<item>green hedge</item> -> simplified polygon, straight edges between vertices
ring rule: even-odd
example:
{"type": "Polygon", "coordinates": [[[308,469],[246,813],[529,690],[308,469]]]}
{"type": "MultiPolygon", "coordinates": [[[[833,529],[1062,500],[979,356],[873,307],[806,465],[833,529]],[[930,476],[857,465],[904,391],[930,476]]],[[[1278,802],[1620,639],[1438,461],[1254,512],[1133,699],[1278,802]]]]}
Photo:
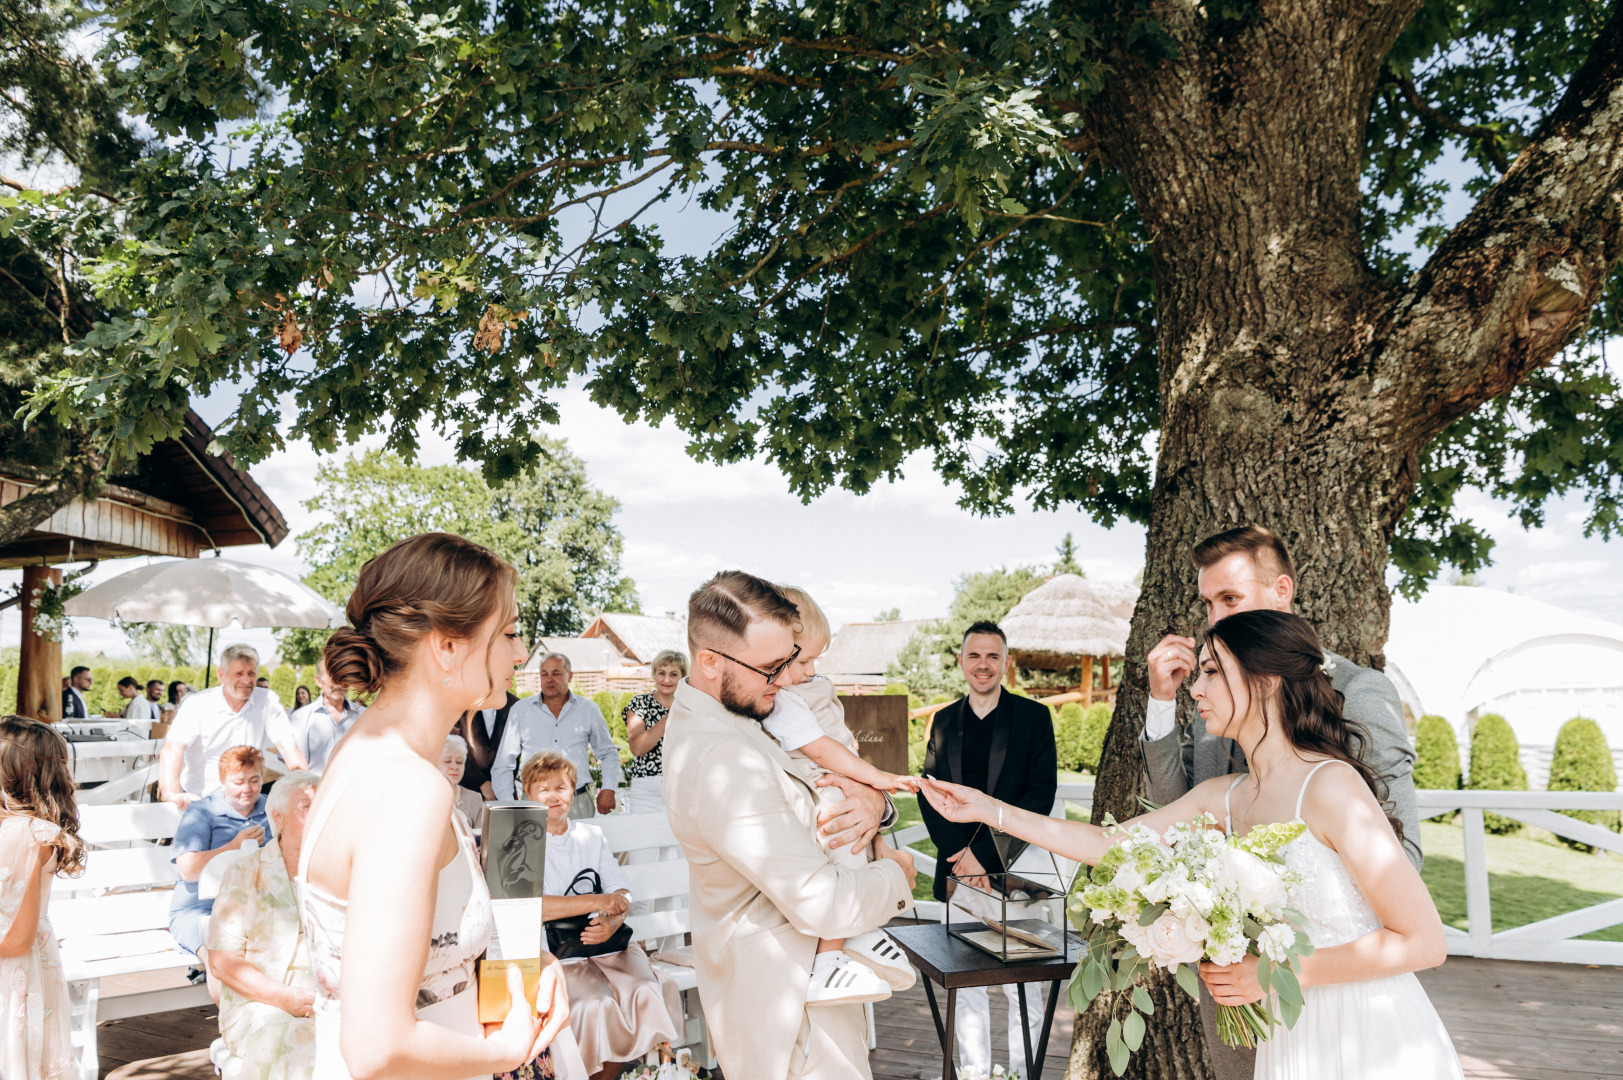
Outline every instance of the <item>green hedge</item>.
{"type": "MultiPolygon", "coordinates": [[[[1612,792],[1617,790],[1617,777],[1613,758],[1600,727],[1591,719],[1579,717],[1568,721],[1561,728],[1554,747],[1548,785],[1549,791],[1589,791],[1612,792]]],[[[1563,811],[1571,816],[1616,832],[1620,826],[1618,810],[1596,810],[1592,811],[1563,811]]],[[[1586,852],[1595,850],[1592,846],[1561,836],[1562,843],[1586,852]]]]}
{"type": "MultiPolygon", "coordinates": [[[[1463,782],[1458,742],[1452,725],[1443,717],[1432,714],[1421,716],[1416,728],[1416,761],[1413,774],[1416,789],[1458,790],[1463,787],[1463,782]]],[[[1452,811],[1427,820],[1445,821],[1454,819],[1457,813],[1452,811]]]]}
{"type": "MultiPolygon", "coordinates": [[[[190,666],[167,666],[133,662],[114,666],[92,665],[93,687],[85,696],[87,707],[92,716],[100,716],[107,711],[120,712],[126,704],[117,691],[117,681],[126,676],[133,676],[143,685],[154,678],[166,684],[178,680],[201,690],[203,682],[203,668],[190,666]]],[[[293,688],[301,682],[313,688],[314,666],[302,668],[283,665],[266,675],[280,694],[284,705],[291,705],[293,688]],[[284,693],[278,686],[278,675],[289,685],[284,693]]],[[[19,672],[15,666],[0,666],[0,712],[15,710],[19,672]]],[[[211,682],[218,685],[217,670],[211,682]]]]}
{"type": "Polygon", "coordinates": [[[1054,729],[1058,767],[1063,770],[1080,771],[1083,767],[1083,732],[1084,720],[1083,711],[1078,703],[1070,703],[1059,708],[1054,718],[1054,729]]]}
{"type": "MultiPolygon", "coordinates": [[[[1504,718],[1496,714],[1488,714],[1478,719],[1471,733],[1469,789],[1497,791],[1511,790],[1524,791],[1528,789],[1527,777],[1519,759],[1519,747],[1512,728],[1504,718]]],[[[1485,817],[1485,826],[1489,832],[1506,836],[1521,830],[1521,823],[1489,812],[1485,817]]]]}
{"type": "Polygon", "coordinates": [[[1081,747],[1081,769],[1094,774],[1098,772],[1106,734],[1113,717],[1113,706],[1104,702],[1098,702],[1088,706],[1083,715],[1083,733],[1081,747]]]}

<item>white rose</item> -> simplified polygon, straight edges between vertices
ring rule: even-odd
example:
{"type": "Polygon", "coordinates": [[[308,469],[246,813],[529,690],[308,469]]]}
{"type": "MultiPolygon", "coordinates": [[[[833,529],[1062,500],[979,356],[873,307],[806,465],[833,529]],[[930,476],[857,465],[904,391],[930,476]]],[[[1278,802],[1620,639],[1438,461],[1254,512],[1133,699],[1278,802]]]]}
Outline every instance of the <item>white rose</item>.
{"type": "Polygon", "coordinates": [[[1282,911],[1287,901],[1287,892],[1280,874],[1272,864],[1249,852],[1230,847],[1223,854],[1223,870],[1239,889],[1242,906],[1250,914],[1259,917],[1282,911]]]}
{"type": "Polygon", "coordinates": [[[1148,929],[1150,954],[1158,965],[1169,970],[1179,964],[1194,964],[1204,956],[1204,945],[1199,941],[1191,940],[1182,921],[1168,914],[1162,914],[1148,929]]]}
{"type": "Polygon", "coordinates": [[[1297,931],[1292,925],[1280,923],[1268,927],[1262,931],[1257,942],[1259,952],[1275,963],[1284,963],[1288,957],[1288,950],[1296,943],[1297,931]]]}
{"type": "Polygon", "coordinates": [[[1173,874],[1165,873],[1152,881],[1147,882],[1140,891],[1144,899],[1152,904],[1162,903],[1167,900],[1173,885],[1173,874]]]}
{"type": "Polygon", "coordinates": [[[1197,912],[1192,911],[1181,918],[1185,931],[1192,940],[1205,942],[1211,933],[1211,927],[1208,921],[1197,912]]]}

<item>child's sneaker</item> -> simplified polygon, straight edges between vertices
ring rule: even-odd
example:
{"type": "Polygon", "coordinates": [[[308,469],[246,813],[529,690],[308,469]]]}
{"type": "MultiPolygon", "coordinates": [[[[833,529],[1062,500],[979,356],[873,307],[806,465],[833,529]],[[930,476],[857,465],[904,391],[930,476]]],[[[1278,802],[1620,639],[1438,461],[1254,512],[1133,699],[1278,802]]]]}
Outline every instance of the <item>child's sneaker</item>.
{"type": "Polygon", "coordinates": [[[876,1002],[888,999],[893,994],[888,984],[866,966],[850,960],[841,951],[817,953],[808,990],[807,1006],[811,1007],[876,1002]]]}
{"type": "Polygon", "coordinates": [[[844,951],[847,957],[868,967],[881,977],[894,991],[905,991],[916,983],[916,973],[903,951],[885,934],[878,930],[845,939],[844,951]]]}

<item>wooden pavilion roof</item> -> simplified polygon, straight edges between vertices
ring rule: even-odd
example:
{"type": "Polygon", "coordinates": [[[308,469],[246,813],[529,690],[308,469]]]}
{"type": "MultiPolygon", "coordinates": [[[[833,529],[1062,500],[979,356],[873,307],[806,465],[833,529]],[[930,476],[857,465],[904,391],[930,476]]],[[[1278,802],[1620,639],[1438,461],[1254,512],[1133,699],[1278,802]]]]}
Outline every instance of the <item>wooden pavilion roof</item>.
{"type": "MultiPolygon", "coordinates": [[[[188,410],[180,436],[156,445],[130,473],[112,477],[95,503],[83,499],[63,508],[18,541],[0,548],[0,567],[147,555],[193,557],[212,548],[259,544],[278,545],[289,531],[282,513],[249,473],[236,467],[229,454],[210,453],[213,431],[195,412],[188,410]]],[[[26,470],[0,465],[0,506],[24,496],[34,485],[26,470]]]]}

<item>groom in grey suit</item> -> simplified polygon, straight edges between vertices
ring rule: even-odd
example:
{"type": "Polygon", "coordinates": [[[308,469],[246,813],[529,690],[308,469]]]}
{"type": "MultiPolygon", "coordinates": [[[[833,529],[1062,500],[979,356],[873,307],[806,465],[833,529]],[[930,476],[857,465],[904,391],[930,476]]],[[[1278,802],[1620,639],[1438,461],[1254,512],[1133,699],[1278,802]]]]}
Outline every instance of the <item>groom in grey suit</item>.
{"type": "MultiPolygon", "coordinates": [[[[1147,657],[1150,692],[1142,744],[1148,776],[1149,799],[1162,806],[1176,800],[1193,787],[1213,777],[1249,771],[1243,752],[1235,741],[1211,736],[1201,723],[1178,724],[1176,699],[1180,686],[1197,668],[1197,641],[1170,634],[1147,657]]],[[[1362,725],[1371,740],[1362,749],[1362,758],[1386,784],[1386,809],[1403,823],[1403,850],[1418,870],[1422,861],[1413,777],[1414,751],[1407,737],[1400,698],[1391,681],[1383,674],[1326,651],[1333,688],[1343,695],[1343,716],[1362,725]]],[[[1274,532],[1254,524],[1217,533],[1194,547],[1189,555],[1198,572],[1199,593],[1211,624],[1235,612],[1258,609],[1291,611],[1296,576],[1286,545],[1274,532]]],[[[1217,1080],[1242,1080],[1254,1074],[1254,1051],[1228,1048],[1216,1035],[1214,1003],[1202,985],[1201,1009],[1208,1050],[1217,1080]]]]}

